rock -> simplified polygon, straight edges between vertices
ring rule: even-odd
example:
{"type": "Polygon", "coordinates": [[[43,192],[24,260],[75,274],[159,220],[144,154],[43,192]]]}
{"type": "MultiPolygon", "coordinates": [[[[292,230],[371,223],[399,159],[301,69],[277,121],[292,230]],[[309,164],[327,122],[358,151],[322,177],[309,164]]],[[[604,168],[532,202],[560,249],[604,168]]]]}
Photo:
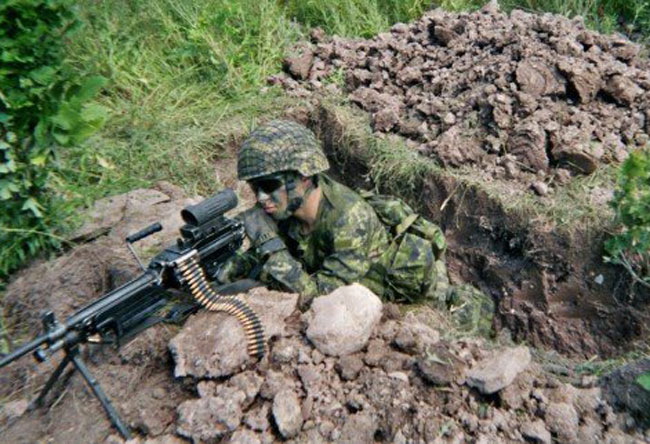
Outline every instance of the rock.
{"type": "Polygon", "coordinates": [[[544,423],[541,419],[538,419],[533,422],[529,421],[523,423],[520,430],[523,437],[529,441],[536,444],[551,444],[552,440],[551,433],[547,429],[544,423]]]}
{"type": "Polygon", "coordinates": [[[107,235],[121,243],[125,237],[150,225],[155,222],[160,222],[163,228],[162,232],[139,241],[135,250],[156,250],[170,243],[179,235],[178,230],[184,223],[180,215],[181,210],[186,207],[200,202],[200,198],[185,198],[181,189],[166,182],[159,182],[154,189],[137,189],[124,194],[109,197],[98,200],[89,211],[87,222],[72,235],[72,242],[87,242],[100,236],[107,235]]]}
{"type": "Polygon", "coordinates": [[[244,296],[240,295],[257,314],[264,327],[267,341],[275,337],[286,336],[286,325],[285,320],[297,310],[298,298],[297,294],[288,293],[277,291],[269,290],[263,287],[256,287],[251,290],[244,296]]]}
{"type": "Polygon", "coordinates": [[[389,131],[399,124],[399,111],[392,108],[386,108],[379,111],[373,115],[373,129],[378,132],[387,132],[389,131]]]}
{"type": "Polygon", "coordinates": [[[379,298],[366,288],[359,284],[353,284],[338,289],[326,296],[322,296],[315,299],[310,310],[304,315],[308,326],[306,332],[307,337],[322,353],[334,356],[341,356],[361,350],[366,344],[373,329],[381,318],[382,304],[379,298]]]}
{"type": "Polygon", "coordinates": [[[548,185],[547,186],[544,182],[538,181],[536,181],[531,184],[532,189],[536,192],[534,193],[538,194],[540,196],[545,196],[548,194],[549,190],[548,185]]]}
{"type": "Polygon", "coordinates": [[[259,407],[250,409],[246,414],[244,418],[244,423],[253,430],[256,431],[262,432],[266,430],[270,427],[269,417],[270,409],[270,403],[264,403],[259,407]]]}
{"type": "Polygon", "coordinates": [[[255,432],[246,429],[242,429],[234,432],[230,438],[229,444],[262,444],[259,438],[255,432]]]}
{"type": "Polygon", "coordinates": [[[551,135],[551,154],[554,161],[567,166],[577,172],[585,174],[590,174],[596,170],[598,166],[599,157],[596,156],[597,152],[592,150],[591,138],[591,134],[582,129],[573,126],[567,127],[560,133],[555,133],[551,135]]]}
{"type": "Polygon", "coordinates": [[[407,374],[403,372],[399,371],[395,371],[388,373],[389,377],[403,382],[408,384],[409,382],[409,378],[407,374]]]}
{"type": "Polygon", "coordinates": [[[274,399],[277,393],[278,393],[284,389],[291,388],[297,388],[296,382],[291,378],[282,372],[270,370],[268,371],[264,382],[260,390],[260,396],[266,399],[274,399]]]}
{"type": "MultiPolygon", "coordinates": [[[[191,376],[201,378],[213,378],[231,375],[251,361],[247,351],[247,345],[243,328],[234,316],[216,312],[201,312],[188,319],[180,333],[170,341],[169,348],[176,362],[175,377],[191,376]]],[[[284,320],[297,309],[297,295],[273,291],[262,288],[255,288],[242,297],[258,315],[264,327],[267,338],[283,335],[285,330],[284,320]]]]}
{"type": "MultiPolygon", "coordinates": [[[[247,371],[234,376],[229,380],[227,381],[226,385],[240,390],[245,394],[244,407],[248,407],[255,399],[260,390],[263,380],[261,376],[252,371],[247,371]]],[[[220,393],[217,389],[217,395],[220,393]]]]}
{"type": "Polygon", "coordinates": [[[217,439],[229,432],[234,431],[239,425],[243,415],[239,403],[229,399],[214,397],[208,397],[195,400],[184,401],[178,408],[177,434],[189,438],[195,441],[207,441],[217,439]]]}
{"type": "Polygon", "coordinates": [[[389,348],[384,341],[378,339],[374,339],[369,342],[368,346],[367,351],[363,359],[366,364],[374,367],[382,365],[386,361],[388,353],[390,352],[389,348]]]}
{"type": "Polygon", "coordinates": [[[303,386],[304,390],[307,394],[315,393],[320,387],[321,379],[321,375],[318,367],[311,365],[302,365],[298,367],[298,374],[303,386]]]}
{"type": "Polygon", "coordinates": [[[22,416],[26,412],[29,405],[29,401],[23,399],[19,400],[13,401],[5,403],[1,406],[0,415],[0,424],[6,424],[11,421],[22,416]]]}
{"type": "Polygon", "coordinates": [[[295,339],[286,339],[282,338],[274,344],[272,349],[271,360],[276,363],[289,363],[297,359],[299,352],[299,342],[295,339]]]}
{"type": "Polygon", "coordinates": [[[146,439],[143,444],[186,444],[186,441],[174,435],[164,435],[160,436],[150,439],[146,439]]]}
{"type": "Polygon", "coordinates": [[[637,381],[640,375],[646,372],[650,372],[650,359],[646,358],[626,365],[617,369],[601,378],[599,384],[602,389],[603,397],[613,406],[617,409],[627,410],[638,419],[643,426],[650,427],[650,391],[645,390],[637,381]]]}
{"type": "Polygon", "coordinates": [[[201,312],[189,318],[181,332],[170,341],[169,347],[176,364],[174,371],[175,377],[193,376],[199,378],[213,378],[231,375],[237,371],[245,364],[251,361],[247,351],[246,340],[243,329],[235,317],[220,313],[212,312],[201,312]]]}
{"type": "Polygon", "coordinates": [[[528,372],[524,372],[517,377],[512,383],[502,389],[498,395],[501,402],[500,404],[503,408],[507,408],[513,410],[517,410],[526,406],[529,401],[531,396],[542,404],[545,402],[544,394],[539,390],[533,392],[532,387],[533,387],[532,378],[528,372]]]}
{"type": "Polygon", "coordinates": [[[445,124],[450,126],[455,124],[456,122],[456,117],[452,112],[451,114],[450,112],[445,114],[442,120],[445,124]]]}
{"type": "Polygon", "coordinates": [[[285,58],[284,62],[285,68],[293,77],[299,80],[305,80],[309,78],[309,74],[314,58],[313,50],[308,46],[304,45],[294,48],[295,56],[285,58]]]}
{"type": "Polygon", "coordinates": [[[486,394],[494,393],[511,384],[517,375],[528,367],[531,358],[530,353],[528,348],[524,346],[513,348],[509,348],[496,353],[493,357],[480,362],[467,373],[467,384],[471,387],[477,388],[481,393],[486,394]]]}
{"type": "Polygon", "coordinates": [[[124,438],[123,440],[121,436],[114,434],[110,434],[105,440],[103,444],[123,444],[125,443],[124,438]]]}
{"type": "Polygon", "coordinates": [[[560,60],[557,65],[560,71],[568,76],[570,84],[576,92],[581,103],[588,103],[593,99],[601,88],[602,82],[601,73],[589,63],[582,61],[580,62],[575,59],[568,59],[566,60],[560,60]]]}
{"type": "Polygon", "coordinates": [[[465,364],[457,357],[450,352],[446,346],[438,345],[427,350],[427,352],[416,361],[416,367],[421,377],[426,381],[432,384],[440,386],[448,385],[457,380],[463,380],[465,376],[466,368],[465,364]]]}
{"type": "Polygon", "coordinates": [[[608,79],[603,90],[621,105],[631,105],[637,97],[643,93],[643,90],[634,82],[625,76],[619,75],[615,75],[608,79]]]}
{"type": "Polygon", "coordinates": [[[554,434],[556,434],[560,442],[574,442],[577,437],[577,432],[579,421],[578,415],[575,410],[570,404],[562,403],[551,403],[546,407],[545,420],[548,427],[554,434]]]}
{"type": "Polygon", "coordinates": [[[484,154],[477,139],[465,133],[460,125],[454,125],[438,137],[436,146],[432,146],[436,156],[443,166],[459,167],[464,164],[478,163],[484,154]]]}
{"type": "Polygon", "coordinates": [[[355,354],[349,354],[341,357],[337,364],[337,369],[342,379],[347,380],[352,380],[356,379],[364,364],[362,360],[359,355],[355,354]]]}
{"type": "Polygon", "coordinates": [[[512,134],[508,140],[508,152],[513,155],[518,161],[532,169],[535,173],[540,170],[545,171],[548,169],[549,161],[546,151],[546,134],[539,124],[531,119],[524,121],[516,126],[512,134]]]}
{"type": "Polygon", "coordinates": [[[274,398],[273,403],[272,412],[275,423],[281,435],[285,438],[291,438],[297,435],[302,425],[303,421],[300,402],[296,394],[293,390],[288,389],[278,392],[274,398]]]}
{"type": "Polygon", "coordinates": [[[374,436],[377,429],[377,425],[373,417],[369,414],[365,412],[359,412],[348,417],[343,427],[340,438],[336,441],[341,444],[375,444],[374,436]]]}
{"type": "Polygon", "coordinates": [[[425,352],[429,348],[439,342],[440,337],[439,332],[424,324],[420,323],[413,323],[413,320],[406,319],[401,324],[393,341],[394,345],[401,350],[407,353],[425,352]]]}
{"type": "Polygon", "coordinates": [[[527,59],[519,62],[516,71],[516,81],[522,91],[535,97],[539,97],[545,95],[563,93],[565,88],[560,75],[555,70],[544,61],[540,59],[527,59]]]}

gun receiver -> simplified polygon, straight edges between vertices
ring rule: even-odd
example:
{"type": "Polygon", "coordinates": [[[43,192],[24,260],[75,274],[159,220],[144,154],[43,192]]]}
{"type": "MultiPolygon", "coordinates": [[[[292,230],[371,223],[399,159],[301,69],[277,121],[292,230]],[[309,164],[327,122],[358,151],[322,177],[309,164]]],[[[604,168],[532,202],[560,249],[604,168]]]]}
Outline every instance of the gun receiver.
{"type": "MultiPolygon", "coordinates": [[[[181,237],[176,242],[154,257],[140,276],[89,303],[71,315],[64,322],[58,322],[52,312],[46,313],[42,318],[45,333],[0,359],[0,368],[31,352],[40,363],[59,350],[64,350],[65,356],[30,408],[40,405],[67,365],[71,362],[85,379],[103,406],[112,423],[126,440],[130,439],[130,433],[97,382],[79,356],[79,346],[98,337],[100,343],[112,343],[117,347],[143,330],[161,321],[178,320],[178,310],[172,310],[166,318],[158,316],[159,309],[168,304],[169,289],[189,291],[199,304],[212,311],[222,311],[234,315],[241,322],[246,334],[249,354],[255,358],[261,358],[266,350],[263,326],[255,313],[245,302],[234,296],[222,296],[209,285],[205,274],[210,275],[242,245],[245,230],[240,222],[226,218],[224,213],[237,206],[237,198],[232,190],[226,189],[196,205],[190,206],[182,210],[181,215],[186,224],[180,230],[181,237]]],[[[162,229],[161,225],[156,223],[126,238],[127,244],[142,267],[142,264],[130,245],[162,229]]],[[[194,312],[198,306],[184,307],[184,315],[194,312]]]]}

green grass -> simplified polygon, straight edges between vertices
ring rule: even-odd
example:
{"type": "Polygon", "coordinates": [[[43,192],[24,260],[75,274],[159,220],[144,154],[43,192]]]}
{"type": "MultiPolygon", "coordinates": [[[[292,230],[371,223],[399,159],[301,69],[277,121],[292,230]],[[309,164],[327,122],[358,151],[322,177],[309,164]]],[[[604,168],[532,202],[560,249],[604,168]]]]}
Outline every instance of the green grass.
{"type": "Polygon", "coordinates": [[[169,0],[139,0],[89,1],[80,4],[79,10],[84,27],[69,44],[70,61],[81,75],[90,72],[103,74],[110,82],[100,102],[111,110],[111,117],[101,133],[82,146],[67,150],[62,157],[62,171],[58,178],[59,189],[68,198],[87,204],[101,196],[118,193],[163,179],[182,185],[189,192],[207,193],[220,185],[214,181],[213,165],[216,158],[224,154],[224,139],[233,120],[241,126],[252,126],[257,118],[284,110],[286,101],[279,89],[265,88],[268,75],[280,72],[283,58],[293,44],[306,38],[312,26],[322,26],[330,33],[369,36],[386,29],[397,21],[408,21],[420,15],[426,7],[422,0],[407,1],[357,2],[244,1],[240,2],[203,0],[176,2],[169,0]]]}
{"type": "MultiPolygon", "coordinates": [[[[81,213],[68,209],[86,205],[103,196],[116,194],[164,180],[180,185],[189,193],[207,194],[222,186],[215,180],[214,165],[219,158],[232,155],[230,132],[244,133],[260,119],[282,114],[288,102],[280,89],[266,87],[268,75],[280,72],[283,57],[296,42],[307,39],[311,27],[320,26],[328,33],[352,37],[370,37],[389,28],[393,23],[415,20],[430,7],[439,6],[449,10],[473,10],[485,3],[480,0],[336,0],[324,2],[312,0],[81,0],[77,7],[83,26],[67,44],[68,59],[80,77],[101,73],[110,81],[98,101],[111,111],[107,124],[97,135],[79,147],[62,149],[59,161],[61,169],[53,174],[53,183],[67,203],[68,210],[60,213],[56,235],[65,237],[65,227],[70,225],[72,215],[81,213]]],[[[650,33],[650,13],[647,0],[539,0],[502,0],[503,9],[519,8],[584,15],[591,26],[608,32],[615,29],[620,18],[629,27],[650,33]]]]}
{"type": "MultiPolygon", "coordinates": [[[[330,34],[367,37],[388,29],[392,24],[417,19],[431,4],[426,0],[335,0],[326,2],[289,0],[234,1],[230,0],[86,0],[78,5],[84,27],[67,46],[70,60],[81,76],[93,73],[105,75],[110,81],[100,101],[111,110],[110,119],[101,133],[81,147],[67,150],[62,157],[63,170],[58,182],[63,195],[87,203],[103,195],[114,194],[163,179],[182,185],[190,192],[205,192],[218,186],[213,180],[212,165],[224,149],[219,138],[234,117],[243,126],[252,126],[255,120],[273,111],[280,112],[285,105],[281,91],[272,88],[261,94],[268,76],[280,71],[282,58],[293,44],[307,38],[310,27],[321,26],[330,34]]],[[[630,24],[650,23],[648,3],[640,0],[571,0],[563,3],[558,0],[503,0],[505,10],[515,7],[587,16],[591,24],[605,30],[613,30],[620,16],[630,24]]],[[[431,3],[452,10],[472,10],[484,4],[479,0],[442,0],[431,3]]]]}
{"type": "Polygon", "coordinates": [[[582,16],[585,20],[588,26],[608,34],[616,31],[647,40],[650,36],[650,3],[646,0],[523,0],[501,0],[501,6],[507,10],[518,8],[532,11],[551,12],[569,17],[582,16]]]}

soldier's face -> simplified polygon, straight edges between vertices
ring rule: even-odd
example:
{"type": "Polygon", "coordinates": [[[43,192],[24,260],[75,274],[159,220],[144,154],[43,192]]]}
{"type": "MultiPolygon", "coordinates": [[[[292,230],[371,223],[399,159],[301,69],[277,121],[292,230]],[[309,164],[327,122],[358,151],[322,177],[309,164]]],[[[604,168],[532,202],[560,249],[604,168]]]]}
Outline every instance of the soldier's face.
{"type": "Polygon", "coordinates": [[[285,219],[287,215],[288,197],[284,182],[281,178],[270,176],[272,177],[264,177],[254,181],[249,182],[252,189],[255,194],[257,201],[267,214],[277,220],[285,219]]]}

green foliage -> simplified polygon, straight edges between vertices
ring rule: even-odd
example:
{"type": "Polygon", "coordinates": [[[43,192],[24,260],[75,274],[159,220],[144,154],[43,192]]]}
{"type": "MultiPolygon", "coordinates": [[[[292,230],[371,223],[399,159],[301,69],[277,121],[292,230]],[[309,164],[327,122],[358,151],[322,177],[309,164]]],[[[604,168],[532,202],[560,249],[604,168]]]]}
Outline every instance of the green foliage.
{"type": "Polygon", "coordinates": [[[391,0],[334,0],[330,1],[308,0],[285,0],[280,2],[285,7],[284,14],[298,22],[309,27],[321,27],[329,34],[335,34],[343,36],[371,37],[380,32],[385,31],[392,25],[398,22],[408,22],[421,16],[430,6],[430,2],[425,0],[413,0],[409,1],[391,0]]]}
{"type": "MultiPolygon", "coordinates": [[[[64,242],[53,235],[51,227],[69,220],[69,211],[104,196],[166,180],[183,186],[191,193],[209,193],[219,186],[215,177],[215,165],[221,156],[229,156],[233,121],[243,132],[258,119],[283,112],[286,104],[280,89],[267,87],[267,77],[280,71],[282,60],[294,43],[307,38],[310,27],[321,26],[329,33],[353,37],[368,37],[387,30],[393,23],[414,20],[432,6],[459,11],[481,7],[487,0],[335,0],[323,2],[312,0],[185,0],[2,0],[0,6],[0,194],[4,211],[0,218],[0,241],[5,245],[0,255],[0,275],[42,248],[64,242]],[[98,78],[76,83],[75,78],[87,79],[87,72],[99,73],[110,81],[111,88],[103,90],[99,102],[110,110],[111,118],[99,133],[83,144],[78,142],[99,126],[103,109],[84,101],[102,86],[98,78]],[[56,199],[51,191],[54,185],[66,200],[56,199]],[[9,102],[20,92],[22,107],[9,102]],[[79,28],[71,4],[85,26],[79,28]]],[[[639,29],[650,22],[647,0],[500,0],[502,7],[585,15],[589,24],[617,23],[619,18],[639,29]]],[[[329,81],[342,82],[342,72],[329,81]]]]}
{"type": "MultiPolygon", "coordinates": [[[[533,11],[557,13],[569,17],[578,15],[584,18],[588,25],[602,32],[609,33],[618,31],[631,35],[640,34],[640,37],[650,38],[650,3],[646,0],[501,0],[500,3],[504,9],[509,10],[517,8],[533,11]]],[[[475,4],[477,0],[444,0],[448,1],[462,1],[475,4]]]]}
{"type": "Polygon", "coordinates": [[[646,372],[638,377],[636,381],[637,381],[638,384],[642,386],[645,390],[650,392],[650,372],[646,372]]]}
{"type": "Polygon", "coordinates": [[[59,245],[61,239],[53,233],[61,206],[50,191],[50,177],[56,166],[56,147],[74,145],[85,139],[102,125],[105,113],[101,107],[86,103],[103,87],[104,81],[102,77],[90,77],[78,83],[71,71],[63,64],[64,50],[64,38],[74,30],[77,25],[70,0],[6,0],[0,6],[0,121],[0,199],[4,209],[0,216],[0,277],[6,274],[43,248],[59,245]]]}
{"type": "Polygon", "coordinates": [[[612,204],[616,214],[616,220],[621,226],[620,231],[605,243],[609,261],[625,266],[638,283],[650,287],[650,148],[631,153],[630,157],[623,163],[620,170],[617,189],[612,204]]]}

